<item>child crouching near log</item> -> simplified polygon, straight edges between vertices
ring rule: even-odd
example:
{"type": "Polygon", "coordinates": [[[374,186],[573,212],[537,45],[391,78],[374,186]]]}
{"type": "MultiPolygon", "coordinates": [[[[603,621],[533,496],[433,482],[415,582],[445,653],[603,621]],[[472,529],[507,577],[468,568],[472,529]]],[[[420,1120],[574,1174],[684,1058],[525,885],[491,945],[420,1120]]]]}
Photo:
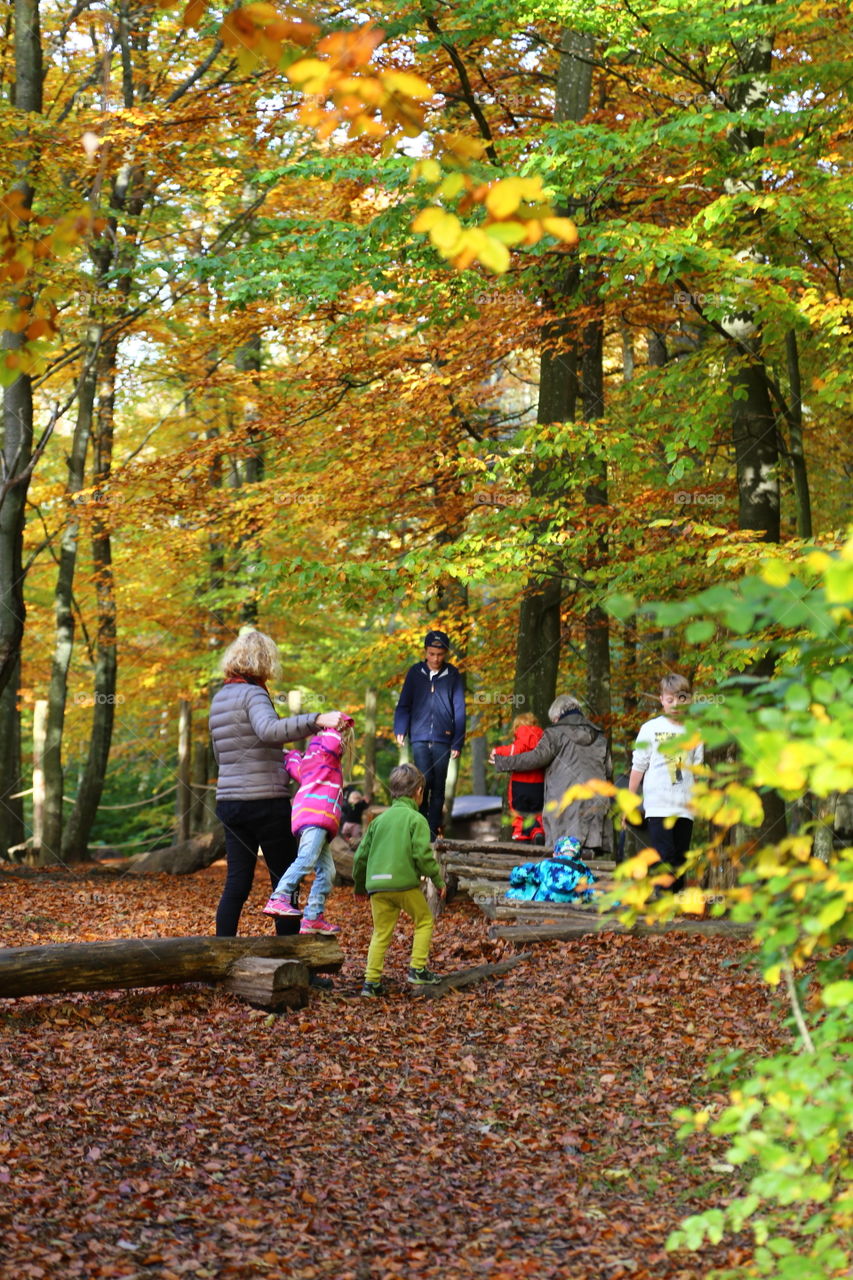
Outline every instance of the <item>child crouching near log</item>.
{"type": "Polygon", "coordinates": [[[339,729],[326,729],[310,739],[304,756],[295,750],[285,753],[284,768],[300,784],[292,802],[292,830],[299,840],[297,856],[281,878],[263,909],[264,914],[283,917],[303,915],[294,901],[301,879],[313,870],[314,878],[299,933],[329,936],[340,933],[340,927],[324,919],[325,903],[334,883],[335,865],[328,842],[337,835],[340,825],[344,767],[349,769],[353,743],[353,719],[342,715],[339,729]]]}
{"type": "Polygon", "coordinates": [[[368,952],[362,996],[377,997],[385,994],[381,981],[386,953],[401,911],[413,920],[414,930],[408,981],[415,986],[434,985],[442,980],[427,967],[434,923],[434,918],[420,885],[422,875],[431,879],[443,900],[446,892],[442,875],[431,846],[429,823],[419,811],[424,791],[425,777],[413,764],[402,764],[392,770],[388,781],[392,805],[370,823],[355,853],[353,868],[356,897],[370,896],[374,928],[368,952]]]}

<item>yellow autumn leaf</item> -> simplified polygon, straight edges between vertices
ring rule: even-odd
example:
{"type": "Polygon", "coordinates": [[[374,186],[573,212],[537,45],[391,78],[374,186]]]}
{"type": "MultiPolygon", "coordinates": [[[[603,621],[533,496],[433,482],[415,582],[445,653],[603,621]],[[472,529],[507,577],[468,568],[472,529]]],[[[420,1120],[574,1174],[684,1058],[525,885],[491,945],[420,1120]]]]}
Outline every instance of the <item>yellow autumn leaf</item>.
{"type": "Polygon", "coordinates": [[[461,233],[461,225],[459,219],[452,213],[440,211],[440,217],[434,220],[429,230],[429,235],[433,244],[443,253],[449,253],[454,251],[461,233]]]}
{"type": "Polygon", "coordinates": [[[483,234],[477,249],[477,256],[480,262],[495,274],[503,274],[508,270],[510,263],[510,254],[507,246],[491,235],[483,234]]]}
{"type": "Polygon", "coordinates": [[[486,209],[493,218],[500,220],[508,217],[516,211],[521,203],[523,198],[519,179],[508,179],[498,182],[491,186],[485,198],[486,209]]]}
{"type": "Polygon", "coordinates": [[[304,58],[292,63],[285,73],[290,81],[296,84],[305,84],[305,82],[314,78],[319,82],[325,83],[331,70],[329,64],[318,58],[304,58]]]}
{"type": "Polygon", "coordinates": [[[542,225],[547,232],[567,244],[576,245],[579,238],[576,224],[569,218],[555,216],[542,218],[542,225]]]}
{"type": "Polygon", "coordinates": [[[435,206],[431,206],[422,210],[413,221],[412,228],[416,233],[425,233],[429,231],[435,223],[445,215],[445,211],[435,206]]]}
{"type": "Polygon", "coordinates": [[[625,877],[639,880],[645,878],[650,867],[661,859],[659,855],[654,849],[647,848],[642,850],[632,858],[621,863],[617,870],[620,878],[625,877]]]}
{"type": "Polygon", "coordinates": [[[699,916],[704,915],[706,907],[705,897],[701,889],[694,887],[690,887],[683,891],[679,900],[682,911],[686,913],[699,916]]]}
{"type": "Polygon", "coordinates": [[[785,587],[789,581],[791,576],[789,567],[781,561],[777,560],[772,560],[764,563],[761,570],[761,578],[771,586],[785,587]]]}
{"type": "Polygon", "coordinates": [[[413,73],[393,71],[384,73],[379,77],[389,92],[396,92],[410,98],[426,101],[433,97],[433,88],[419,76],[413,73]]]}

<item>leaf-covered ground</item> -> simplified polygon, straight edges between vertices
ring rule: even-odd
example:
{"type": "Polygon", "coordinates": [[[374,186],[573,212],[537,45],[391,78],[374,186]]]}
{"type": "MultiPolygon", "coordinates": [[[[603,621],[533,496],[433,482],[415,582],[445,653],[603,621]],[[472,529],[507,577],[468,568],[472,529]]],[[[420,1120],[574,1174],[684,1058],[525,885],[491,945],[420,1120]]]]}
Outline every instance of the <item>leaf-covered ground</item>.
{"type": "MultiPolygon", "coordinates": [[[[776,1016],[738,941],[682,935],[639,939],[611,936],[537,945],[532,959],[503,977],[434,1001],[413,998],[404,980],[410,934],[394,939],[386,970],[393,994],[383,1002],[357,998],[370,928],[369,906],[336,889],[327,913],[342,926],[346,963],[332,994],[316,993],[308,1008],[273,1018],[203,985],[0,1001],[0,1274],[5,1277],[274,1277],[391,1280],[408,1277],[605,1280],[688,1280],[746,1254],[730,1243],[703,1255],[665,1253],[665,1237],[684,1215],[728,1197],[737,1189],[718,1139],[677,1140],[669,1112],[682,1104],[718,1105],[723,1096],[705,1080],[704,1063],[714,1049],[763,1049],[780,1039],[776,1016]]],[[[1,946],[104,938],[209,933],[224,872],[220,865],[191,878],[127,877],[104,872],[2,875],[1,946]]],[[[487,939],[485,920],[468,903],[456,901],[437,924],[431,963],[440,972],[505,957],[516,949],[487,939]]],[[[264,875],[259,875],[241,924],[244,933],[266,932],[264,875]]]]}

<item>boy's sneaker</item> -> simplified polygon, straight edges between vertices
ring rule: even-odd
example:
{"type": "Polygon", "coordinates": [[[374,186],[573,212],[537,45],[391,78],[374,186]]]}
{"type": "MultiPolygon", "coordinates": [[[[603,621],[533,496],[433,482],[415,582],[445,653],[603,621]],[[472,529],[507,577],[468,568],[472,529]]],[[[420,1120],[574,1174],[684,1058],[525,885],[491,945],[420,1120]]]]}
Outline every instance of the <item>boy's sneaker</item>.
{"type": "Polygon", "coordinates": [[[364,997],[376,998],[384,996],[386,993],[385,989],[381,982],[373,982],[365,981],[359,994],[364,997]]]}
{"type": "Polygon", "coordinates": [[[414,985],[434,985],[439,983],[443,980],[441,976],[434,973],[427,968],[418,969],[411,966],[408,971],[408,982],[414,985]]]}
{"type": "Polygon", "coordinates": [[[294,907],[290,899],[289,895],[281,896],[272,895],[262,909],[263,913],[271,916],[292,917],[299,917],[303,913],[296,907],[294,907]]]}
{"type": "Polygon", "coordinates": [[[326,920],[321,916],[314,919],[303,918],[300,929],[300,934],[316,934],[322,936],[333,936],[341,932],[340,927],[326,920]]]}

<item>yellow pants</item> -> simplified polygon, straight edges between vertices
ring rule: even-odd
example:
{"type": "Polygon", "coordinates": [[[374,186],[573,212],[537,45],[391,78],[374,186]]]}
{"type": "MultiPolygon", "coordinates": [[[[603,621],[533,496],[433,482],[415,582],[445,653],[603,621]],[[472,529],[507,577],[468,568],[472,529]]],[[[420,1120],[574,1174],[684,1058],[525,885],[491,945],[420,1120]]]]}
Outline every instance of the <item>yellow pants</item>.
{"type": "Polygon", "coordinates": [[[385,956],[401,911],[408,915],[414,922],[414,932],[410,964],[419,969],[427,967],[434,920],[421,888],[398,892],[381,892],[371,894],[370,898],[374,929],[369,948],[364,981],[379,982],[382,976],[385,956]]]}

